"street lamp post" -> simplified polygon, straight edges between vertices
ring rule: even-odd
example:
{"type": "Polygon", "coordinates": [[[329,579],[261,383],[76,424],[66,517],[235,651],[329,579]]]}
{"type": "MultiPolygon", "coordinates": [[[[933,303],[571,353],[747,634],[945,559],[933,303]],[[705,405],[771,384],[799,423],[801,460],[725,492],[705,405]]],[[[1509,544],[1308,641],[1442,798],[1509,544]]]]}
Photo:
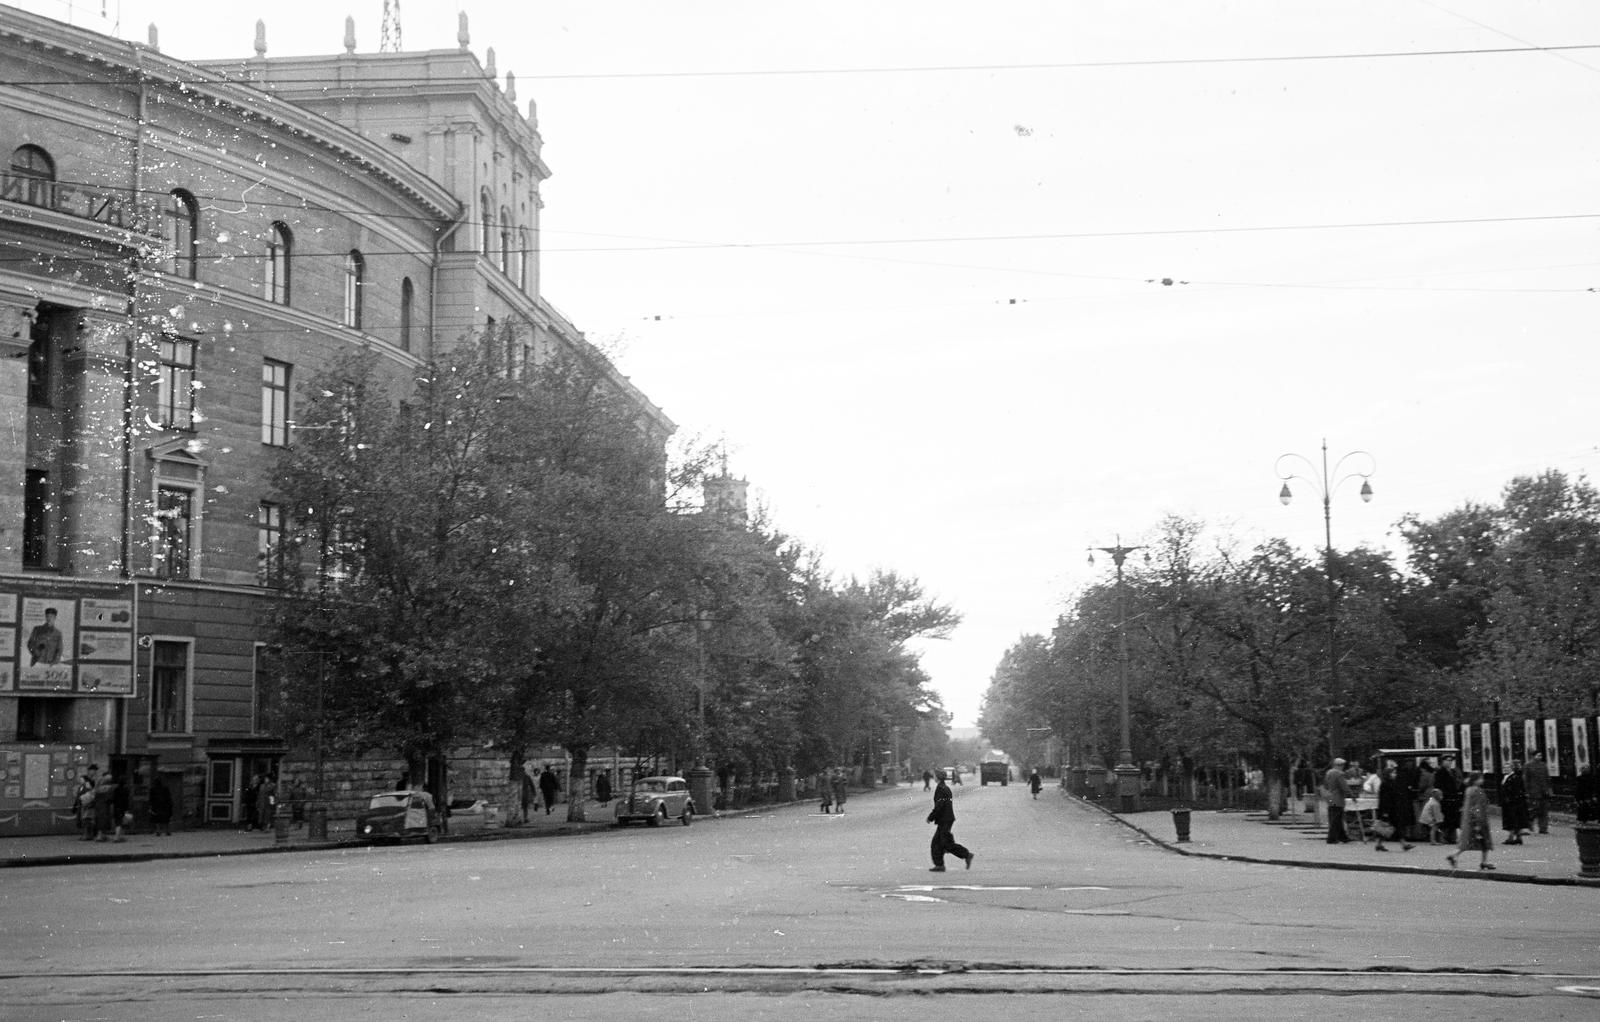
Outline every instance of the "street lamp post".
{"type": "Polygon", "coordinates": [[[1127,813],[1138,811],[1139,778],[1140,770],[1133,761],[1129,713],[1128,687],[1127,607],[1123,565],[1127,554],[1144,547],[1121,545],[1119,536],[1117,544],[1110,547],[1090,548],[1089,564],[1094,565],[1093,550],[1097,549],[1111,556],[1115,567],[1119,625],[1118,668],[1120,696],[1120,746],[1115,771],[1121,811],[1127,813]]]}
{"type": "Polygon", "coordinates": [[[1329,686],[1328,740],[1330,760],[1339,755],[1339,723],[1343,708],[1339,677],[1339,659],[1337,645],[1337,588],[1333,571],[1333,554],[1331,542],[1331,501],[1340,484],[1358,478],[1362,480],[1359,494],[1363,502],[1370,502],[1374,493],[1369,480],[1376,470],[1375,457],[1363,450],[1351,451],[1341,456],[1330,468],[1326,438],[1321,443],[1320,475],[1316,474],[1319,466],[1303,455],[1292,453],[1281,455],[1275,464],[1275,472],[1283,483],[1279,493],[1280,502],[1287,507],[1293,496],[1288,481],[1297,479],[1313,486],[1321,498],[1324,523],[1324,567],[1328,607],[1327,614],[1329,686]],[[1365,459],[1367,470],[1352,469],[1342,474],[1344,464],[1351,459],[1365,459]],[[1301,465],[1312,474],[1308,475],[1294,470],[1301,465]]]}

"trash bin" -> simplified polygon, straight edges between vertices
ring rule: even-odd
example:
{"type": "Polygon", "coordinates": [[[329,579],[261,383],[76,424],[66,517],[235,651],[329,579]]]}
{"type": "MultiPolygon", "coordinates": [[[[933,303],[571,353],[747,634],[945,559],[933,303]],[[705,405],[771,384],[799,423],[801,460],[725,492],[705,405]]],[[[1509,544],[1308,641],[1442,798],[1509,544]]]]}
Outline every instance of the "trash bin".
{"type": "Polygon", "coordinates": [[[1190,841],[1190,835],[1191,811],[1187,808],[1172,809],[1172,814],[1178,843],[1186,843],[1190,841]]]}
{"type": "Polygon", "coordinates": [[[322,804],[312,804],[307,808],[308,830],[308,840],[327,840],[327,807],[322,804]]]}

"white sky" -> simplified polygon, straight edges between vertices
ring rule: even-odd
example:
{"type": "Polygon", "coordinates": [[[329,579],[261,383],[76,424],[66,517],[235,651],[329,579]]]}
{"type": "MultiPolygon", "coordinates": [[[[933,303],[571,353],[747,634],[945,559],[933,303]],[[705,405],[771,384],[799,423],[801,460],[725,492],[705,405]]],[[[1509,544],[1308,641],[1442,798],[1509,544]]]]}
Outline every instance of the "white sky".
{"type": "MultiPolygon", "coordinates": [[[[688,432],[727,440],[732,464],[781,528],[814,546],[841,576],[886,566],[917,577],[966,616],[952,641],[929,645],[923,660],[958,724],[972,723],[996,661],[1021,633],[1046,631],[1069,596],[1110,569],[1085,565],[1085,547],[1137,540],[1167,512],[1194,514],[1253,538],[1272,533],[1320,550],[1323,523],[1314,491],[1281,508],[1273,462],[1282,452],[1371,451],[1377,499],[1363,506],[1352,483],[1335,492],[1334,544],[1387,543],[1402,513],[1439,514],[1468,499],[1493,500],[1512,475],[1550,468],[1591,473],[1600,460],[1594,409],[1600,374],[1600,84],[1600,48],[1541,53],[1244,61],[1234,59],[1600,44],[1600,5],[1590,0],[1220,0],[653,2],[403,1],[404,49],[455,48],[458,10],[468,11],[473,51],[516,73],[519,105],[535,97],[552,178],[544,188],[544,293],[596,341],[620,341],[620,366],[688,432]]],[[[250,56],[256,17],[266,19],[270,55],[342,52],[344,16],[355,15],[359,51],[377,50],[383,0],[250,4],[106,0],[25,0],[18,6],[141,41],[154,20],[164,52],[185,59],[250,56]]]]}

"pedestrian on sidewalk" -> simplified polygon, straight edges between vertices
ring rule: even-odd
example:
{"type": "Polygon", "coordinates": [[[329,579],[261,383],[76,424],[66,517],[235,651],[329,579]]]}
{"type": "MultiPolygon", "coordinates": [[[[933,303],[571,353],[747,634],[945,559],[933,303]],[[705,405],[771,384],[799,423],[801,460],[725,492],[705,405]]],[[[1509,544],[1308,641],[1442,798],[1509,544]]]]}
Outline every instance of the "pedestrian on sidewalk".
{"type": "Polygon", "coordinates": [[[1349,792],[1349,784],[1345,771],[1346,761],[1342,758],[1335,758],[1330,768],[1326,773],[1323,780],[1323,787],[1328,800],[1328,831],[1326,842],[1330,844],[1349,843],[1345,828],[1345,807],[1349,792]]]}
{"type": "Polygon", "coordinates": [[[603,770],[598,775],[595,782],[595,790],[596,800],[602,805],[608,804],[612,797],[611,783],[609,775],[609,771],[603,770]]]}
{"type": "Polygon", "coordinates": [[[921,775],[924,782],[924,790],[927,791],[931,790],[931,783],[933,776],[932,772],[926,768],[921,775]]]}
{"type": "Polygon", "coordinates": [[[1441,806],[1444,817],[1443,826],[1443,836],[1448,843],[1457,840],[1463,804],[1463,783],[1454,757],[1442,757],[1439,767],[1434,774],[1434,785],[1441,793],[1441,806]]]}
{"type": "Polygon", "coordinates": [[[1452,868],[1457,868],[1459,854],[1476,849],[1481,853],[1480,870],[1494,870],[1495,866],[1488,861],[1489,854],[1493,847],[1492,836],[1490,831],[1487,796],[1482,787],[1483,774],[1475,771],[1467,776],[1465,794],[1463,799],[1457,852],[1446,856],[1452,868]]]}
{"type": "Polygon", "coordinates": [[[1042,787],[1042,780],[1036,768],[1031,771],[1029,781],[1029,785],[1033,798],[1036,800],[1042,787]]]}
{"type": "Polygon", "coordinates": [[[830,814],[833,800],[833,791],[830,774],[825,771],[818,775],[818,788],[820,796],[820,811],[825,814],[830,814]]]}
{"type": "Polygon", "coordinates": [[[95,840],[99,842],[108,842],[113,829],[113,805],[117,783],[108,770],[104,775],[99,778],[93,796],[93,816],[96,835],[95,840]]]}
{"type": "Polygon", "coordinates": [[[1375,816],[1377,821],[1375,851],[1386,852],[1384,826],[1391,828],[1388,837],[1401,840],[1403,852],[1414,848],[1409,839],[1414,815],[1410,788],[1398,779],[1396,766],[1392,761],[1384,763],[1380,772],[1375,816]]]}
{"type": "Polygon", "coordinates": [[[546,815],[550,815],[556,803],[560,788],[559,779],[546,763],[539,777],[538,785],[544,802],[546,815]]]}
{"type": "Polygon", "coordinates": [[[1539,835],[1548,834],[1548,809],[1550,793],[1550,783],[1548,769],[1544,754],[1535,752],[1522,772],[1527,802],[1527,813],[1524,828],[1531,832],[1536,823],[1539,835]]]}
{"type": "Polygon", "coordinates": [[[955,819],[953,808],[953,794],[945,779],[945,773],[942,769],[937,773],[938,783],[934,790],[933,807],[926,820],[936,826],[930,848],[933,865],[930,871],[945,872],[944,858],[947,853],[965,861],[966,868],[970,870],[975,854],[956,842],[953,836],[953,826],[955,819]]]}
{"type": "Polygon", "coordinates": [[[94,814],[94,794],[98,784],[98,764],[89,764],[80,778],[74,797],[74,809],[80,832],[80,840],[93,841],[97,835],[94,814]]]}
{"type": "Polygon", "coordinates": [[[831,782],[836,814],[843,814],[847,796],[847,781],[843,770],[835,770],[831,782]]]}
{"type": "Polygon", "coordinates": [[[112,793],[112,815],[113,843],[121,843],[125,841],[125,831],[129,829],[133,821],[131,811],[131,786],[126,774],[116,777],[112,793]]]}
{"type": "Polygon", "coordinates": [[[1506,833],[1504,845],[1519,845],[1523,843],[1522,834],[1529,829],[1529,802],[1524,785],[1524,775],[1520,764],[1513,759],[1508,766],[1507,773],[1500,779],[1499,794],[1502,826],[1506,833]]]}
{"type": "Polygon", "coordinates": [[[153,773],[148,796],[148,808],[154,836],[171,836],[171,820],[174,808],[172,795],[159,773],[153,773]]]}
{"type": "Polygon", "coordinates": [[[1443,814],[1441,804],[1441,794],[1438,788],[1431,788],[1427,794],[1427,798],[1419,817],[1419,823],[1428,828],[1428,844],[1436,844],[1445,843],[1442,834],[1443,814]]]}

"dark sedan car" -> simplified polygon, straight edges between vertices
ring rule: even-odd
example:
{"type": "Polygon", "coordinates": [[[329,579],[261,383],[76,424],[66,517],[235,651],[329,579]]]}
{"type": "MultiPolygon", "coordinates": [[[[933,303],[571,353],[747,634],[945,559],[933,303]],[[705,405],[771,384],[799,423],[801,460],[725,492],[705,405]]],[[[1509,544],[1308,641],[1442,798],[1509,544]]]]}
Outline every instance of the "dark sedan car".
{"type": "Polygon", "coordinates": [[[357,816],[355,829],[358,839],[374,842],[400,842],[409,838],[420,839],[429,843],[436,842],[442,834],[443,822],[435,807],[432,793],[418,790],[398,790],[372,795],[368,807],[357,816]]]}

